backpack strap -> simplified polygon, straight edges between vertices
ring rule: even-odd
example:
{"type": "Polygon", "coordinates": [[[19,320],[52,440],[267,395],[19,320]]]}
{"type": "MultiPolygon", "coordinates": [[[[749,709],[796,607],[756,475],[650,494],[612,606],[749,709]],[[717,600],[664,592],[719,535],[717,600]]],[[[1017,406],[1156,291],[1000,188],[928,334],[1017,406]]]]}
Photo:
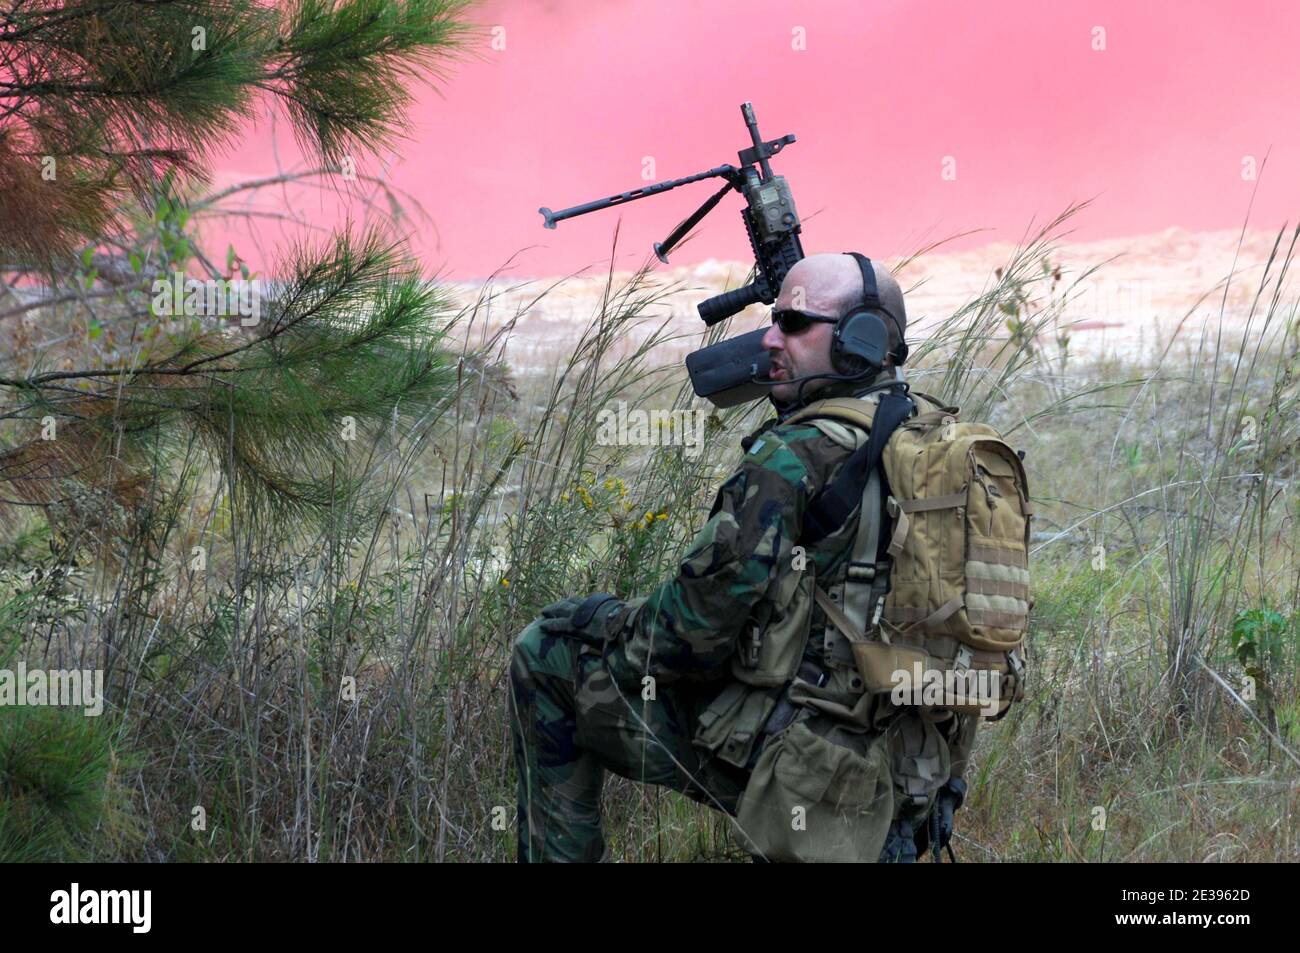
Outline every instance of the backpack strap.
{"type": "Polygon", "coordinates": [[[877,627],[889,589],[890,559],[881,549],[887,481],[880,462],[887,441],[897,427],[913,413],[914,405],[904,391],[894,390],[882,394],[874,404],[855,398],[837,398],[814,403],[786,422],[798,422],[819,417],[839,419],[868,431],[868,437],[846,460],[835,479],[810,501],[799,543],[807,547],[842,529],[857,508],[859,516],[844,581],[825,593],[818,587],[814,595],[833,624],[827,629],[826,656],[853,664],[853,653],[849,645],[857,634],[870,632],[877,627]],[[843,644],[833,636],[838,631],[843,644]]]}
{"type": "Polygon", "coordinates": [[[813,498],[806,512],[799,544],[807,547],[819,542],[842,528],[862,499],[872,474],[878,471],[885,444],[896,428],[912,414],[915,405],[906,395],[895,390],[881,395],[874,413],[870,413],[861,400],[840,398],[816,402],[788,419],[786,423],[799,422],[817,416],[828,416],[846,420],[869,430],[868,440],[850,455],[841,468],[839,475],[813,498]]]}
{"type": "Polygon", "coordinates": [[[860,427],[865,430],[870,430],[875,416],[874,403],[858,398],[831,398],[814,402],[783,421],[787,424],[802,422],[813,418],[828,417],[844,420],[860,427]]]}

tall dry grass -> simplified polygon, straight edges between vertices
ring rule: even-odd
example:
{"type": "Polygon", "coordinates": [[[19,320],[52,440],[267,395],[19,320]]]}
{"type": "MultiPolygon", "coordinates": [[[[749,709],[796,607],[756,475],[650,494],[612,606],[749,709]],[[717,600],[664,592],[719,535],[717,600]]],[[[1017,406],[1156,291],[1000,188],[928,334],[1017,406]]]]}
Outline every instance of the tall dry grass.
{"type": "MultiPolygon", "coordinates": [[[[621,399],[642,407],[696,407],[682,369],[653,367],[653,352],[675,334],[656,308],[670,292],[646,267],[608,291],[563,361],[522,375],[510,369],[539,363],[517,347],[519,326],[548,291],[502,319],[494,283],[457,315],[454,330],[462,344],[457,401],[360,449],[383,509],[341,507],[315,527],[279,534],[238,512],[194,457],[156,478],[149,506],[112,538],[95,538],[70,555],[37,515],[9,532],[0,549],[0,659],[105,668],[108,708],[75,745],[57,724],[43,750],[70,753],[65,777],[36,777],[21,753],[0,759],[0,855],[165,860],[512,860],[515,784],[504,695],[510,642],[546,602],[598,589],[634,597],[671,573],[739,453],[738,437],[763,419],[762,405],[713,414],[698,458],[672,448],[601,446],[597,415],[621,399]],[[67,793],[33,828],[13,823],[56,786],[67,793]],[[206,566],[192,569],[193,546],[206,546],[206,566]]],[[[1280,239],[1245,327],[1220,319],[1193,326],[1141,359],[1079,358],[1069,351],[1070,287],[1051,264],[1070,209],[1021,245],[980,296],[941,324],[916,351],[912,385],[961,405],[966,416],[996,423],[1023,449],[1037,503],[1031,693],[1007,718],[982,732],[955,846],[960,860],[1296,860],[1298,589],[1295,525],[1296,308],[1283,292],[1296,234],[1280,239]]],[[[741,859],[726,819],[674,794],[611,778],[605,802],[613,855],[624,860],[741,859]]]]}

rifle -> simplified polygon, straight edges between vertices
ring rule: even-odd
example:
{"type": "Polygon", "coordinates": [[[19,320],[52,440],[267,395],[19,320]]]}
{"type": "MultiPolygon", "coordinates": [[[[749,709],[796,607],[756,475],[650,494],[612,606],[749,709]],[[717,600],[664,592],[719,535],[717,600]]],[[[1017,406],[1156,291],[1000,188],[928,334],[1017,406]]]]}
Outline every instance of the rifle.
{"type": "MultiPolygon", "coordinates": [[[[741,213],[755,260],[752,283],[707,299],[697,306],[701,318],[709,327],[755,303],[772,304],[790,268],[805,256],[800,242],[801,224],[787,179],[772,172],[769,160],[797,139],[792,133],[767,142],[761,138],[751,102],[740,106],[753,145],[738,152],[739,166],[725,164],[687,177],[654,184],[555,212],[545,207],[539,208],[547,228],[554,229],[560,221],[661,193],[708,178],[721,177],[727,183],[673,230],[665,240],[653,245],[657,258],[666,265],[670,251],[732,190],[738,191],[747,202],[741,213]]],[[[768,389],[755,381],[766,377],[771,367],[767,350],[760,344],[766,329],[759,329],[690,353],[685,361],[696,393],[722,408],[766,395],[768,389]]]]}

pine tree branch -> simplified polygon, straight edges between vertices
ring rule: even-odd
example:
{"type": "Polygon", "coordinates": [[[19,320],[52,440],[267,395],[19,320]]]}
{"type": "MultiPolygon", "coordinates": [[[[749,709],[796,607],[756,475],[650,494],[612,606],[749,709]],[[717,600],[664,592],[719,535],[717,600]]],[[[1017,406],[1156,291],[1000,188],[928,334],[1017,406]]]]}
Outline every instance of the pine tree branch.
{"type": "MultiPolygon", "coordinates": [[[[0,259],[31,275],[61,275],[83,283],[99,269],[92,254],[78,267],[55,263],[75,250],[113,246],[180,272],[193,259],[215,277],[219,272],[184,230],[186,219],[249,186],[230,188],[187,208],[161,173],[230,132],[267,87],[290,116],[296,136],[326,162],[354,147],[371,150],[398,131],[410,94],[401,81],[438,75],[431,57],[453,53],[465,28],[451,18],[466,6],[461,0],[287,0],[288,9],[250,0],[172,0],[161,2],[22,3],[0,16],[0,233],[0,259]],[[117,234],[126,198],[134,192],[148,213],[117,234]],[[206,50],[190,47],[190,24],[206,26],[206,50]],[[57,159],[57,181],[45,181],[44,157],[57,159]]],[[[333,247],[296,255],[285,287],[268,306],[269,323],[254,338],[200,321],[142,325],[133,309],[144,285],[87,291],[12,304],[0,319],[45,307],[70,338],[90,331],[86,351],[115,355],[106,367],[87,367],[94,358],[51,370],[28,343],[21,371],[0,378],[10,394],[0,416],[25,428],[51,414],[60,421],[57,441],[32,440],[0,453],[2,496],[33,506],[76,497],[59,481],[74,480],[95,500],[105,490],[129,509],[138,504],[146,479],[172,479],[180,448],[197,442],[226,478],[240,513],[325,514],[340,500],[359,501],[367,484],[337,432],[342,416],[377,435],[395,419],[435,418],[459,392],[453,358],[441,349],[444,297],[374,233],[357,244],[343,236],[333,247]],[[125,296],[101,314],[99,301],[125,296]],[[322,486],[320,473],[339,475],[322,486]]],[[[260,180],[257,189],[303,177],[301,173],[260,180]]]]}
{"type": "MultiPolygon", "coordinates": [[[[55,27],[90,17],[96,17],[113,12],[124,6],[162,6],[184,1],[182,0],[124,0],[114,0],[112,2],[69,10],[57,16],[52,16],[19,30],[0,33],[0,42],[18,42],[55,27]]],[[[14,10],[27,5],[23,0],[19,0],[15,3],[14,10]]],[[[12,23],[13,15],[12,11],[4,18],[12,23]]]]}

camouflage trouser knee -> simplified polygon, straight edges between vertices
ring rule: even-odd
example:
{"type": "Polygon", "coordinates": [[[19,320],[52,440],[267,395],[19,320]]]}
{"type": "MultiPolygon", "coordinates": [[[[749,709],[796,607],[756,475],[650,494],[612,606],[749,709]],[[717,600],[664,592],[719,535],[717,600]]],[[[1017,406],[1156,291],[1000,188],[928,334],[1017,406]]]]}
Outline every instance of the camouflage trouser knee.
{"type": "Polygon", "coordinates": [[[510,669],[510,712],[518,780],[518,845],[520,861],[597,861],[605,852],[600,803],[605,770],[642,782],[668,786],[706,802],[714,781],[700,782],[705,773],[691,744],[697,712],[683,694],[660,688],[654,701],[643,701],[639,690],[618,687],[596,651],[575,640],[545,635],[534,621],[515,640],[510,669]]]}

